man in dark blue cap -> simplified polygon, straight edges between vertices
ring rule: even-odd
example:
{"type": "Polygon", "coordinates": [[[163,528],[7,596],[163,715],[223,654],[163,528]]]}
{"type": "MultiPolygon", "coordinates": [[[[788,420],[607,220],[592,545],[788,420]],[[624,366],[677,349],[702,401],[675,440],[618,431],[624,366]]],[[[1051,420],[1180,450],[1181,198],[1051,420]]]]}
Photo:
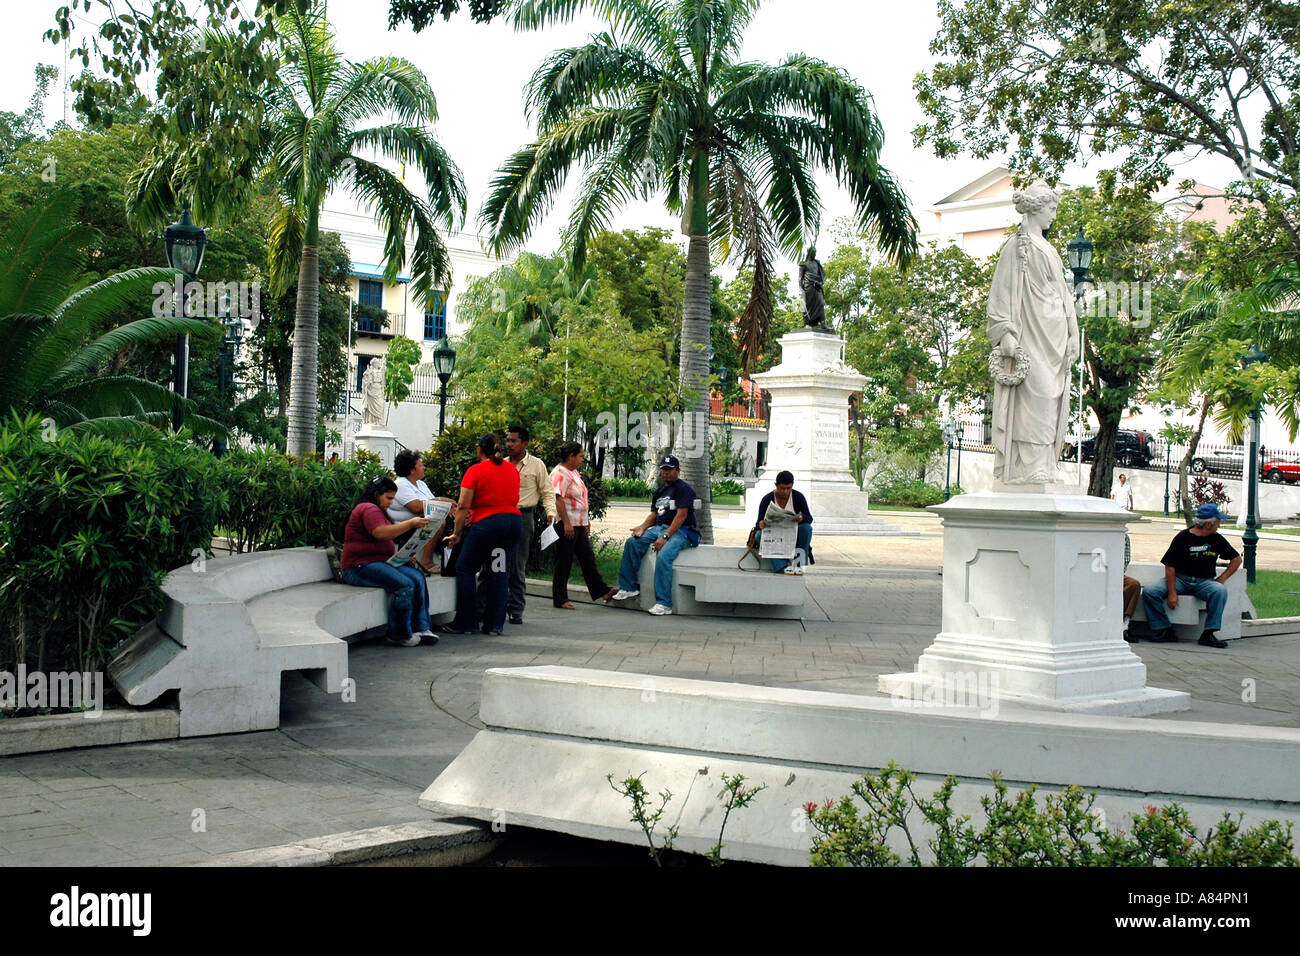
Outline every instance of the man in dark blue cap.
{"type": "Polygon", "coordinates": [[[674,455],[665,455],[659,462],[661,482],[652,495],[652,511],[640,525],[631,529],[632,536],[625,542],[619,576],[619,590],[613,596],[612,600],[624,600],[639,595],[638,577],[641,564],[647,551],[653,549],[657,554],[654,582],[656,603],[650,610],[650,614],[663,615],[672,614],[672,572],[674,559],[682,549],[698,545],[700,538],[697,527],[695,508],[696,496],[690,485],[680,479],[680,462],[674,455]]]}
{"type": "Polygon", "coordinates": [[[1149,625],[1154,633],[1150,639],[1155,642],[1173,642],[1177,640],[1164,608],[1175,609],[1180,595],[1191,595],[1206,601],[1207,611],[1204,630],[1198,644],[1223,649],[1228,644],[1216,638],[1227,599],[1227,590],[1224,583],[1241,565],[1242,559],[1237,550],[1217,531],[1224,516],[1214,504],[1203,504],[1198,508],[1192,526],[1176,535],[1161,561],[1166,571],[1166,581],[1148,586],[1142,595],[1149,625]],[[1216,576],[1217,562],[1221,559],[1230,560],[1227,568],[1216,576]]]}

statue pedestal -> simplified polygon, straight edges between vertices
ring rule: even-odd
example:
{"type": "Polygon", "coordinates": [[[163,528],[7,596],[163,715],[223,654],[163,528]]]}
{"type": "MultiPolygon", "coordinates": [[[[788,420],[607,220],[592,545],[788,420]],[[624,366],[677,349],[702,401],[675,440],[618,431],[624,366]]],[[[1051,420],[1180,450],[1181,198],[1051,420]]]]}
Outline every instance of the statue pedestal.
{"type": "Polygon", "coordinates": [[[1111,501],[1078,495],[1021,492],[965,494],[930,508],[944,519],[944,550],[942,631],[920,657],[915,672],[880,676],[877,689],[901,702],[946,700],[954,689],[975,688],[1005,703],[1070,712],[1128,716],[1188,709],[1191,697],[1185,693],[1146,687],[1146,666],[1122,639],[1122,585],[1125,526],[1132,516],[1111,501]]]}
{"type": "Polygon", "coordinates": [[[391,470],[394,465],[397,441],[396,435],[383,428],[368,423],[362,425],[353,438],[355,448],[364,450],[378,456],[385,467],[391,470]]]}
{"type": "Polygon", "coordinates": [[[867,379],[844,362],[844,341],[834,334],[807,328],[781,336],[782,361],[779,365],[752,378],[771,395],[766,462],[754,486],[746,492],[745,527],[755,524],[759,502],[774,486],[776,475],[783,470],[793,473],[796,487],[807,499],[814,518],[815,535],[875,533],[881,529],[881,523],[868,517],[868,494],[860,490],[849,468],[848,397],[863,386],[867,379]]]}

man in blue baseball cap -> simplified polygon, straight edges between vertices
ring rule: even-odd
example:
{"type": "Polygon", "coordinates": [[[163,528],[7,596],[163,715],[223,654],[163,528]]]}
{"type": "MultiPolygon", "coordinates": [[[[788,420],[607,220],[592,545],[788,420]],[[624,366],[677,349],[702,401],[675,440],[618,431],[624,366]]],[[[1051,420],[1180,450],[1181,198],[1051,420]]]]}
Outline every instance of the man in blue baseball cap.
{"type": "Polygon", "coordinates": [[[1222,519],[1226,517],[1214,504],[1203,504],[1198,508],[1191,527],[1178,532],[1161,560],[1166,572],[1166,581],[1148,586],[1142,597],[1154,642],[1175,642],[1177,638],[1170,624],[1165,608],[1175,609],[1180,595],[1191,595],[1206,601],[1207,613],[1204,629],[1198,643],[1204,646],[1226,649],[1227,643],[1216,638],[1215,634],[1221,626],[1223,611],[1227,601],[1227,590],[1224,583],[1241,565],[1242,557],[1218,531],[1222,519]],[[1222,559],[1229,560],[1227,568],[1217,576],[1217,562],[1222,559]]]}
{"type": "Polygon", "coordinates": [[[680,479],[680,463],[675,455],[664,455],[659,464],[661,482],[652,495],[652,510],[640,525],[631,529],[632,536],[625,541],[619,577],[619,589],[611,599],[624,600],[639,595],[638,577],[642,560],[649,549],[657,552],[654,582],[656,603],[650,610],[650,614],[663,615],[672,614],[672,572],[674,559],[683,548],[696,546],[699,542],[695,509],[696,494],[690,486],[680,479]]]}

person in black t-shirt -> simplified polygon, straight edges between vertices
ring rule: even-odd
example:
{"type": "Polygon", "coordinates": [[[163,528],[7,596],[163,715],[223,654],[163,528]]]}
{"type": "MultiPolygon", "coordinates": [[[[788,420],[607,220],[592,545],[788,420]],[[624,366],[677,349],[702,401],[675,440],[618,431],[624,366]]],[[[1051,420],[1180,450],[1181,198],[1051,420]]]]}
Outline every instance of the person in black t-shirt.
{"type": "Polygon", "coordinates": [[[657,554],[654,583],[656,603],[649,611],[654,615],[672,614],[672,572],[674,559],[684,547],[695,547],[700,541],[695,510],[696,495],[690,485],[680,479],[680,463],[674,455],[665,455],[660,462],[661,483],[652,494],[652,511],[640,525],[631,529],[632,536],[625,541],[619,579],[620,590],[611,599],[622,600],[639,595],[638,577],[642,560],[648,550],[653,549],[657,554]]]}
{"type": "Polygon", "coordinates": [[[1146,587],[1142,597],[1150,626],[1155,633],[1150,640],[1157,642],[1173,642],[1177,640],[1164,607],[1177,608],[1179,595],[1191,595],[1206,601],[1207,613],[1204,631],[1197,643],[1206,646],[1226,649],[1227,643],[1214,636],[1221,625],[1223,611],[1227,601],[1227,590],[1224,583],[1240,566],[1242,559],[1238,552],[1218,531],[1223,515],[1214,504],[1203,504],[1198,509],[1192,527],[1178,532],[1162,559],[1167,580],[1146,587]],[[1228,559],[1228,568],[1216,576],[1217,564],[1220,559],[1228,559]]]}

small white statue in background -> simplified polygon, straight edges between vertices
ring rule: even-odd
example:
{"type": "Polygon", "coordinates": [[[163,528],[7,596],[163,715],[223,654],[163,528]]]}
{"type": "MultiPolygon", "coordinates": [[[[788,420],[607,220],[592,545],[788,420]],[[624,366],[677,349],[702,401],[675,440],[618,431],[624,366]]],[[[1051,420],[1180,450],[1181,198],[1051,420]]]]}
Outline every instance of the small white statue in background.
{"type": "Polygon", "coordinates": [[[1061,194],[1042,181],[1014,194],[1015,209],[1024,217],[1018,231],[1004,243],[993,278],[988,303],[987,336],[993,348],[989,363],[995,380],[992,416],[995,478],[1007,484],[1048,483],[1056,480],[1057,460],[1066,436],[1070,410],[1070,384],[1073,364],[1078,357],[1078,325],[1073,296],[1065,280],[1063,264],[1058,252],[1042,235],[1055,218],[1061,194]]]}
{"type": "Polygon", "coordinates": [[[372,425],[382,428],[386,427],[388,408],[384,393],[385,361],[381,358],[375,358],[368,363],[362,378],[362,425],[372,425]]]}

